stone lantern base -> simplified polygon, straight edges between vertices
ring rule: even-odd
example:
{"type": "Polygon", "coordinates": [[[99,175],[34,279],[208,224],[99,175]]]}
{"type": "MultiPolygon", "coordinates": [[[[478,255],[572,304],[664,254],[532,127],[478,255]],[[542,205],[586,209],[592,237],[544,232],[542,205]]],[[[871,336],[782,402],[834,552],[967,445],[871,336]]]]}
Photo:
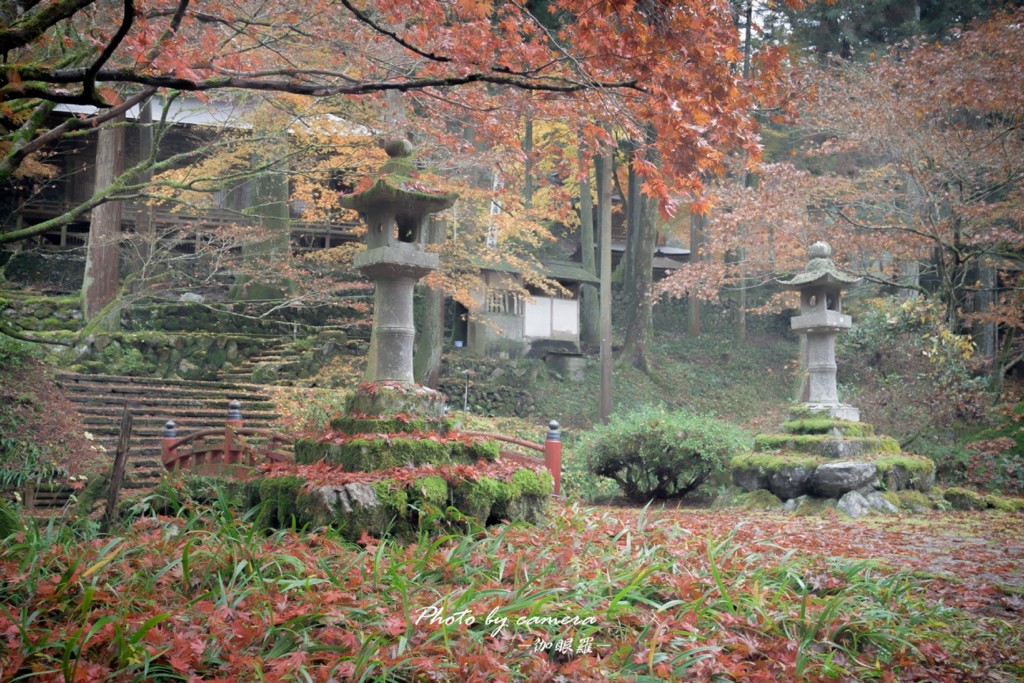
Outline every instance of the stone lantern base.
{"type": "Polygon", "coordinates": [[[414,416],[420,418],[444,418],[446,397],[442,393],[424,386],[394,382],[366,382],[359,386],[350,400],[348,407],[348,413],[374,417],[401,415],[414,416]]]}
{"type": "Polygon", "coordinates": [[[799,408],[813,414],[826,416],[835,419],[853,422],[858,422],[860,419],[859,409],[850,405],[838,403],[814,403],[809,402],[799,404],[799,408]]]}

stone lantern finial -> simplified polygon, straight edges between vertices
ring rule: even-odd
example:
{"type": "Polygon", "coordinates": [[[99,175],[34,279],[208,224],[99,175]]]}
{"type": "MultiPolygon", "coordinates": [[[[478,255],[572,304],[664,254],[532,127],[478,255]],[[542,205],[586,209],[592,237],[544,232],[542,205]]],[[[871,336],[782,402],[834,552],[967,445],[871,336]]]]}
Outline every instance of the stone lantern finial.
{"type": "Polygon", "coordinates": [[[792,329],[806,336],[807,381],[803,405],[814,413],[826,413],[835,418],[859,421],[859,412],[857,408],[839,402],[836,381],[835,340],[838,333],[852,327],[851,317],[842,313],[842,291],[861,279],[837,270],[831,259],[831,247],[826,243],[818,240],[808,248],[809,260],[805,270],[788,280],[779,282],[786,288],[799,291],[801,295],[800,314],[791,319],[792,329]]]}

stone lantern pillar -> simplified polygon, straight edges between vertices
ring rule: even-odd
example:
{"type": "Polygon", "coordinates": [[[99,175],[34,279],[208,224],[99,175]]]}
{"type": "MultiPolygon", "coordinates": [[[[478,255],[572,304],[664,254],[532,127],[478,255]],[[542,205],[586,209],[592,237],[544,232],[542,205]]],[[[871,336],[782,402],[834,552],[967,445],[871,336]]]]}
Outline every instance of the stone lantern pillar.
{"type": "Polygon", "coordinates": [[[826,414],[834,418],[859,422],[859,409],[839,402],[836,379],[835,340],[838,333],[852,326],[851,317],[842,313],[842,291],[861,279],[838,271],[830,257],[831,249],[827,243],[818,241],[808,249],[809,261],[804,271],[787,281],[779,281],[783,286],[801,292],[800,315],[791,318],[791,328],[806,337],[808,382],[803,406],[812,412],[826,414]]]}
{"type": "Polygon", "coordinates": [[[413,385],[413,342],[414,338],[413,297],[415,285],[420,278],[439,267],[439,255],[424,251],[424,227],[429,215],[452,206],[458,195],[430,190],[415,181],[416,169],[410,157],[411,147],[405,140],[395,140],[384,146],[390,158],[382,167],[379,178],[368,188],[342,199],[342,205],[360,212],[367,225],[365,240],[367,249],[354,257],[353,264],[362,274],[375,282],[375,302],[371,341],[371,355],[364,378],[369,382],[385,382],[413,385]]]}

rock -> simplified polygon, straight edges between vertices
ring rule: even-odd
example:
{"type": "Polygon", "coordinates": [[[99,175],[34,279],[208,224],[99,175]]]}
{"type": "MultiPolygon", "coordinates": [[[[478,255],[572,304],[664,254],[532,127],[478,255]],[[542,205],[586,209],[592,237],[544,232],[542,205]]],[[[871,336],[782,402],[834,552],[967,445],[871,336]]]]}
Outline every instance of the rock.
{"type": "Polygon", "coordinates": [[[186,292],[180,295],[179,300],[183,302],[194,303],[200,304],[205,302],[205,297],[201,294],[190,292],[186,292]]]}
{"type": "Polygon", "coordinates": [[[843,461],[834,463],[828,463],[818,466],[814,473],[811,483],[811,488],[816,495],[827,498],[838,498],[847,493],[868,485],[877,479],[878,473],[876,465],[872,462],[860,461],[843,461]]]}
{"type": "Polygon", "coordinates": [[[927,470],[917,470],[911,471],[902,465],[897,464],[893,466],[885,473],[884,478],[887,489],[891,491],[900,491],[906,489],[913,489],[919,491],[929,491],[935,484],[935,472],[934,468],[927,470]]]}
{"type": "Polygon", "coordinates": [[[785,467],[769,475],[767,488],[782,500],[793,499],[805,494],[814,472],[813,468],[801,466],[785,467]]]}
{"type": "Polygon", "coordinates": [[[734,483],[743,490],[748,492],[768,488],[768,474],[764,469],[757,467],[741,468],[734,469],[732,474],[734,483]]]}
{"type": "Polygon", "coordinates": [[[841,497],[836,505],[836,509],[840,510],[852,518],[859,518],[868,514],[871,510],[871,506],[864,496],[855,491],[849,491],[841,497]]]}
{"type": "Polygon", "coordinates": [[[836,501],[832,499],[815,498],[809,495],[802,495],[797,498],[786,501],[783,509],[788,512],[803,516],[815,516],[820,515],[831,509],[835,508],[836,501]]]}
{"type": "Polygon", "coordinates": [[[872,509],[880,512],[892,514],[899,511],[897,507],[883,497],[881,493],[877,491],[871,491],[863,495],[863,496],[872,509]]]}

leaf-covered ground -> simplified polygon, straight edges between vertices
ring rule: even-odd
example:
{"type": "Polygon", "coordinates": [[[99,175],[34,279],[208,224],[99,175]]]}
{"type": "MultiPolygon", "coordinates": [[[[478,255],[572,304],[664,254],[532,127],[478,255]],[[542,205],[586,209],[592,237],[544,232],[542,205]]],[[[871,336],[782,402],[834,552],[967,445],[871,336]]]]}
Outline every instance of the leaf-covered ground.
{"type": "Polygon", "coordinates": [[[1024,562],[1024,515],[955,513],[859,521],[752,513],[558,507],[542,526],[501,526],[401,545],[364,537],[360,547],[342,542],[327,531],[263,533],[222,507],[136,521],[114,538],[94,536],[88,527],[35,527],[0,544],[0,680],[213,680],[230,681],[461,680],[587,681],[620,680],[752,681],[1015,681],[1024,673],[1021,578],[1024,562]]]}

